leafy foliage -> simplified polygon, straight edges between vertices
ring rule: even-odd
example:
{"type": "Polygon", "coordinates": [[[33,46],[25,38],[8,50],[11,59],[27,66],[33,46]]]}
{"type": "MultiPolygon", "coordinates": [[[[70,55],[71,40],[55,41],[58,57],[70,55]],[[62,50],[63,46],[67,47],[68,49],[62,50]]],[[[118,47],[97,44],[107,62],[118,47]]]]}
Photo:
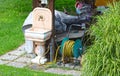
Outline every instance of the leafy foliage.
{"type": "Polygon", "coordinates": [[[91,34],[91,36],[95,36],[94,44],[88,48],[86,53],[83,58],[83,68],[82,72],[83,76],[120,76],[120,9],[119,11],[120,7],[120,1],[115,3],[114,3],[111,5],[109,5],[109,9],[101,16],[96,17],[98,18],[98,22],[90,28],[91,34]]]}
{"type": "Polygon", "coordinates": [[[55,9],[59,10],[60,11],[64,11],[63,6],[67,11],[67,12],[71,14],[75,14],[75,4],[76,0],[55,0],[55,9]]]}

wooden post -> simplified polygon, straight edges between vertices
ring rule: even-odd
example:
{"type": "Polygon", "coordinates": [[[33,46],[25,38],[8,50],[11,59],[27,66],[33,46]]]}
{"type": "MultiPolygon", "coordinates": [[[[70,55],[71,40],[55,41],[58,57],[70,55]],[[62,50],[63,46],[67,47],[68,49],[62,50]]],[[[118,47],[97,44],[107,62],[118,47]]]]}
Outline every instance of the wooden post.
{"type": "Polygon", "coordinates": [[[55,50],[55,41],[54,37],[55,33],[55,28],[54,24],[55,26],[54,19],[54,0],[49,0],[49,3],[48,8],[51,10],[52,14],[52,33],[50,45],[50,61],[53,61],[54,60],[55,50]]]}
{"type": "Polygon", "coordinates": [[[54,12],[53,13],[54,9],[54,0],[49,0],[49,5],[48,5],[50,10],[51,10],[53,14],[54,12]]]}
{"type": "Polygon", "coordinates": [[[51,10],[52,14],[52,25],[53,23],[52,30],[53,28],[52,32],[54,33],[55,32],[54,29],[54,0],[49,0],[49,3],[48,8],[51,10]]]}
{"type": "Polygon", "coordinates": [[[39,2],[40,4],[39,0],[33,0],[33,8],[32,6],[33,10],[35,7],[39,7],[39,2]]]}

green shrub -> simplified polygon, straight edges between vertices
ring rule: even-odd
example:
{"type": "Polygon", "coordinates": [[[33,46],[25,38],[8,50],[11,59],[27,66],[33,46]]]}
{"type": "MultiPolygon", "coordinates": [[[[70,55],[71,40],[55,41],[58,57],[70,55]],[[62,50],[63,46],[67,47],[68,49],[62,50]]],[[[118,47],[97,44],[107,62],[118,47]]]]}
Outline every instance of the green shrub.
{"type": "Polygon", "coordinates": [[[89,47],[86,52],[83,58],[83,61],[82,66],[83,64],[82,75],[85,76],[120,76],[120,9],[119,11],[120,7],[120,1],[118,2],[112,4],[114,5],[109,5],[109,9],[101,16],[97,16],[98,22],[90,28],[91,36],[95,36],[94,44],[89,47]]]}
{"type": "Polygon", "coordinates": [[[75,2],[77,1],[73,0],[55,0],[55,9],[59,10],[60,11],[64,11],[63,7],[66,9],[69,14],[75,14],[75,2]]]}

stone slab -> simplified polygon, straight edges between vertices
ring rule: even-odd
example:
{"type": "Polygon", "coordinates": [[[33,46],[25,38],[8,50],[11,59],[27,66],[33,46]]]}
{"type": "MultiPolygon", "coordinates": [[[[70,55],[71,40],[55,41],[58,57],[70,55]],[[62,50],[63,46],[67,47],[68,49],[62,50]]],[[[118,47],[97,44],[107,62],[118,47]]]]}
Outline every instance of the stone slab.
{"type": "Polygon", "coordinates": [[[20,51],[25,51],[25,44],[21,45],[21,46],[16,49],[20,51]]]}
{"type": "Polygon", "coordinates": [[[17,59],[14,61],[18,62],[30,64],[31,63],[31,59],[26,57],[21,57],[17,59]]]}
{"type": "Polygon", "coordinates": [[[38,71],[44,71],[46,69],[45,65],[32,64],[28,66],[30,69],[38,71]]]}
{"type": "Polygon", "coordinates": [[[2,55],[0,58],[2,60],[7,60],[5,61],[9,60],[7,61],[12,61],[16,59],[17,58],[19,57],[17,56],[10,55],[8,54],[4,54],[6,55],[2,55]]]}
{"type": "Polygon", "coordinates": [[[76,70],[80,71],[81,67],[79,63],[76,63],[76,66],[75,63],[68,63],[64,64],[59,62],[57,62],[57,67],[62,68],[67,68],[73,70],[73,69],[76,70]]]}
{"type": "Polygon", "coordinates": [[[47,72],[57,74],[69,75],[76,76],[80,76],[80,74],[81,76],[80,71],[70,70],[65,70],[58,68],[51,68],[44,71],[47,72]]]}
{"type": "Polygon", "coordinates": [[[11,66],[18,68],[22,68],[26,66],[27,66],[27,64],[18,62],[11,62],[6,65],[11,66]]]}
{"type": "Polygon", "coordinates": [[[0,60],[0,65],[6,64],[10,61],[6,61],[0,60]]]}
{"type": "Polygon", "coordinates": [[[30,54],[25,54],[24,57],[33,59],[34,57],[35,59],[36,55],[32,53],[30,54]]]}
{"type": "Polygon", "coordinates": [[[20,56],[25,54],[27,52],[20,50],[15,50],[8,53],[10,55],[20,56]]]}

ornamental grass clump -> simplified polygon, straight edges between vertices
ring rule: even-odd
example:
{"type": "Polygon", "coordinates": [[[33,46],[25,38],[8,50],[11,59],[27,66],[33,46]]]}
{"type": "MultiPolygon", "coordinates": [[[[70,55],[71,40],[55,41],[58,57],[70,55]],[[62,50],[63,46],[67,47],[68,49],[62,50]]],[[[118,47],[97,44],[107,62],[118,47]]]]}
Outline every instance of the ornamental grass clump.
{"type": "Polygon", "coordinates": [[[84,56],[83,57],[83,61],[82,66],[83,64],[82,75],[85,76],[120,76],[120,1],[118,2],[116,2],[111,5],[109,5],[109,9],[107,9],[107,11],[102,15],[97,17],[97,23],[90,28],[91,36],[94,36],[95,37],[94,42],[94,44],[89,47],[86,52],[84,56]]]}

